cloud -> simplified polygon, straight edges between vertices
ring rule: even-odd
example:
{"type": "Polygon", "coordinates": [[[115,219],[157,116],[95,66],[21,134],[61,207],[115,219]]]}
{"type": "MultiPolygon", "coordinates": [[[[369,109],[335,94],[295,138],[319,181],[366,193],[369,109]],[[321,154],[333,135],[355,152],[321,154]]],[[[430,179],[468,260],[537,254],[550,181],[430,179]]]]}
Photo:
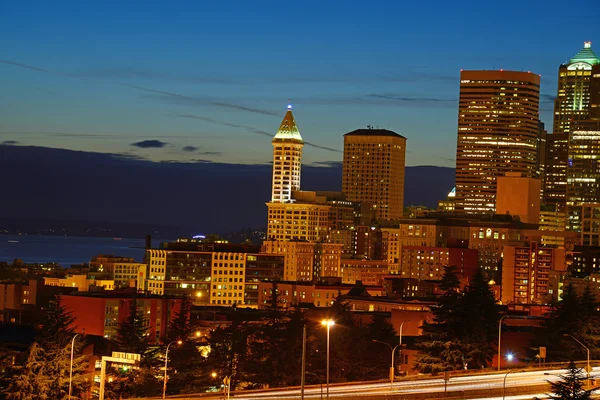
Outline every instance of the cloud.
{"type": "MultiPolygon", "coordinates": [[[[228,122],[217,120],[207,117],[200,116],[192,114],[176,114],[175,117],[184,118],[194,119],[225,126],[243,129],[250,133],[268,137],[273,138],[274,134],[269,132],[245,125],[233,124],[228,122]]],[[[304,141],[305,145],[329,151],[336,152],[341,152],[340,150],[304,141]]]]}
{"type": "Polygon", "coordinates": [[[182,151],[187,152],[194,152],[198,150],[199,149],[198,147],[190,146],[189,145],[182,148],[182,151]]]}
{"type": "Polygon", "coordinates": [[[136,142],[131,144],[131,146],[132,146],[144,149],[155,148],[164,148],[168,143],[160,141],[161,140],[143,140],[145,141],[136,142]]]}
{"type": "MultiPolygon", "coordinates": [[[[207,97],[183,95],[178,93],[140,86],[117,81],[114,81],[110,83],[137,90],[142,92],[155,94],[157,96],[145,96],[145,98],[152,98],[158,100],[167,101],[171,103],[185,105],[211,105],[217,107],[272,116],[278,116],[279,114],[272,111],[249,107],[242,105],[221,100],[217,100],[207,97]]],[[[90,78],[70,73],[65,73],[53,71],[42,68],[8,60],[0,60],[1,63],[27,69],[71,78],[105,83],[107,81],[90,78]]]]}
{"type": "Polygon", "coordinates": [[[18,145],[19,143],[18,141],[10,140],[6,140],[8,141],[4,141],[0,143],[0,145],[18,145]]]}
{"type": "Polygon", "coordinates": [[[541,94],[540,97],[540,101],[543,102],[547,102],[554,103],[556,96],[548,94],[541,94]]]}
{"type": "Polygon", "coordinates": [[[136,68],[120,68],[103,67],[99,68],[92,68],[79,71],[71,74],[73,77],[80,77],[98,79],[125,80],[133,80],[137,79],[176,82],[197,83],[211,83],[227,85],[238,84],[239,82],[226,78],[212,77],[208,77],[202,74],[187,73],[178,71],[177,73],[161,72],[136,68]]]}
{"type": "Polygon", "coordinates": [[[343,162],[341,161],[316,161],[318,162],[313,162],[312,165],[315,166],[339,168],[343,165],[343,162]]]}
{"type": "Polygon", "coordinates": [[[221,156],[222,154],[222,152],[214,151],[205,151],[203,152],[202,152],[197,153],[201,155],[214,156],[221,156]]]}
{"type": "Polygon", "coordinates": [[[401,102],[456,102],[456,99],[451,99],[428,97],[420,97],[418,96],[412,97],[391,93],[385,93],[383,94],[370,94],[366,95],[367,98],[371,98],[387,100],[401,102]]]}

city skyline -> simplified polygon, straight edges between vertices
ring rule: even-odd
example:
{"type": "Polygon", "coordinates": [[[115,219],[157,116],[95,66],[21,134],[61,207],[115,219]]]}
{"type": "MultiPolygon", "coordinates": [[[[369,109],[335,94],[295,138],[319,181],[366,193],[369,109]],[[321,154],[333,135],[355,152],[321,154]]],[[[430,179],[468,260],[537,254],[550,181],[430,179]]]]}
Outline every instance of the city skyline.
{"type": "Polygon", "coordinates": [[[226,6],[183,6],[184,11],[148,4],[142,11],[129,4],[117,8],[94,6],[43,5],[33,10],[14,3],[6,10],[7,22],[1,29],[10,34],[0,61],[0,82],[5,91],[0,101],[1,137],[4,144],[29,145],[111,153],[157,161],[190,161],[265,164],[271,160],[268,142],[273,136],[290,98],[307,148],[303,156],[306,164],[341,161],[344,133],[371,125],[396,131],[408,138],[407,165],[436,165],[453,167],[460,69],[498,69],[529,70],[541,75],[541,118],[548,129],[552,124],[552,100],[556,94],[557,67],[578,52],[585,41],[595,41],[593,26],[580,25],[577,31],[567,30],[558,35],[553,27],[564,19],[564,15],[546,3],[534,2],[519,8],[537,17],[538,24],[525,39],[520,31],[497,33],[506,17],[511,19],[513,3],[480,19],[477,14],[487,10],[487,5],[461,9],[441,3],[433,13],[415,4],[406,9],[389,2],[379,8],[363,6],[343,10],[331,4],[320,7],[318,12],[308,16],[306,5],[269,3],[259,10],[240,3],[232,10],[226,6]],[[292,15],[302,22],[290,28],[281,22],[292,15]]]}

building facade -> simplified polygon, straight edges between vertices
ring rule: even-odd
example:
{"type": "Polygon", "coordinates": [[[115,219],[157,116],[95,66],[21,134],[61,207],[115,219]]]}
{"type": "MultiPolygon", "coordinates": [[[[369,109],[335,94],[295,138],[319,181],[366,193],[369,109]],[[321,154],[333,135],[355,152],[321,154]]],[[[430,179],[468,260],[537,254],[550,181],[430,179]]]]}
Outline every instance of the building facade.
{"type": "Polygon", "coordinates": [[[558,87],[554,107],[553,133],[547,136],[547,162],[544,194],[544,203],[548,205],[554,205],[559,212],[565,211],[567,191],[567,171],[570,162],[569,149],[570,135],[574,124],[580,121],[600,118],[600,59],[591,48],[591,42],[585,42],[583,49],[567,62],[560,65],[558,73],[558,87]]]}
{"type": "Polygon", "coordinates": [[[517,172],[528,178],[538,178],[537,144],[540,133],[539,124],[539,104],[540,76],[529,72],[501,71],[461,71],[460,92],[458,116],[458,133],[456,163],[456,187],[455,208],[456,212],[477,213],[494,213],[496,204],[496,178],[510,172],[517,172]]]}
{"type": "Polygon", "coordinates": [[[392,131],[372,128],[355,130],[344,135],[344,145],[342,189],[348,200],[361,203],[372,210],[375,220],[386,220],[399,218],[403,217],[406,138],[392,131]]]}
{"type": "Polygon", "coordinates": [[[550,280],[550,271],[566,270],[566,254],[564,248],[541,247],[537,242],[530,242],[528,246],[505,246],[503,253],[502,276],[502,296],[500,300],[504,304],[543,304],[553,295],[550,280]]]}

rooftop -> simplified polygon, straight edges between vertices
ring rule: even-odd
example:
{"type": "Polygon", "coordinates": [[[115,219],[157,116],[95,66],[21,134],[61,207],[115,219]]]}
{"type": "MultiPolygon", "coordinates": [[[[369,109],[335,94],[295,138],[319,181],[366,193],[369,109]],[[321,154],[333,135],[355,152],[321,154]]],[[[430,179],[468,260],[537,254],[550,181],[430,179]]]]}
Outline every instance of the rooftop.
{"type": "Polygon", "coordinates": [[[398,137],[406,139],[405,137],[395,132],[385,129],[374,128],[368,127],[369,128],[358,129],[345,134],[344,136],[381,136],[394,137],[398,137]]]}
{"type": "Polygon", "coordinates": [[[292,106],[288,105],[286,113],[276,134],[273,139],[273,141],[294,141],[298,142],[303,143],[303,140],[301,136],[298,128],[295,121],[292,111],[292,106]]]}
{"type": "Polygon", "coordinates": [[[580,62],[584,62],[593,65],[600,64],[600,59],[594,52],[591,48],[591,42],[584,42],[584,48],[579,51],[573,58],[571,58],[569,62],[570,64],[580,62]]]}

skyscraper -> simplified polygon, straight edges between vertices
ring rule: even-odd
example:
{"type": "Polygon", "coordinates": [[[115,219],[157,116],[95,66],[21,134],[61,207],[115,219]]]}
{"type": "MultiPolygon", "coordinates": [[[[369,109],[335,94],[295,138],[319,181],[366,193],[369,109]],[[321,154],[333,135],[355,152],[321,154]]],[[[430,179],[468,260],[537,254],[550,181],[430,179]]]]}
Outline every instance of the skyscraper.
{"type": "Polygon", "coordinates": [[[596,120],[573,121],[570,126],[567,167],[566,182],[567,180],[566,190],[567,229],[574,231],[581,231],[582,204],[600,204],[600,119],[596,120]]]}
{"type": "Polygon", "coordinates": [[[342,190],[348,200],[361,203],[372,210],[375,218],[385,220],[401,218],[403,214],[405,166],[406,138],[390,130],[369,128],[355,130],[344,135],[344,144],[342,190]]]}
{"type": "Polygon", "coordinates": [[[517,172],[526,178],[536,178],[539,174],[537,162],[537,147],[541,131],[539,127],[539,102],[540,76],[530,72],[501,71],[461,71],[460,94],[458,116],[458,133],[456,163],[456,187],[455,210],[459,212],[474,213],[495,213],[496,178],[508,172],[517,172]]]}
{"type": "Polygon", "coordinates": [[[549,206],[553,206],[558,212],[564,212],[566,207],[567,179],[570,133],[575,122],[592,118],[600,118],[600,60],[591,48],[591,42],[584,42],[584,48],[566,63],[560,65],[558,76],[558,87],[554,107],[554,113],[553,134],[547,136],[547,158],[546,173],[544,185],[544,203],[549,206]]]}

